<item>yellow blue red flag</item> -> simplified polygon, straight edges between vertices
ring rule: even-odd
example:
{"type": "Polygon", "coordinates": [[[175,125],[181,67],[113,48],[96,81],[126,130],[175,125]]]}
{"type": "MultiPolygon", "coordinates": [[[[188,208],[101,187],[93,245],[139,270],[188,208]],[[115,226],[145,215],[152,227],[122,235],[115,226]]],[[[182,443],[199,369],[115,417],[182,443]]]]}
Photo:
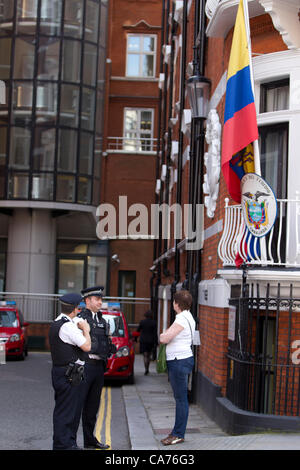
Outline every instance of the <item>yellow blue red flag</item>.
{"type": "Polygon", "coordinates": [[[241,199],[240,180],[245,173],[254,172],[253,142],[258,139],[258,132],[254,97],[251,80],[251,72],[250,68],[251,62],[245,19],[243,0],[240,0],[234,30],[227,75],[226,95],[222,144],[222,158],[221,162],[223,175],[227,185],[228,191],[234,201],[240,203],[241,199]]]}

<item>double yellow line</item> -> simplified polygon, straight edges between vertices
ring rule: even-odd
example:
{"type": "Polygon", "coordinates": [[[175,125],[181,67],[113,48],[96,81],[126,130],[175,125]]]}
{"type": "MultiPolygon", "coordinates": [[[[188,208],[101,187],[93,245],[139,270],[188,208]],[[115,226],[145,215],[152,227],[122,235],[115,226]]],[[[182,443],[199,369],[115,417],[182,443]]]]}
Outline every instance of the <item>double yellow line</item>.
{"type": "Polygon", "coordinates": [[[105,443],[111,447],[111,387],[103,387],[102,389],[100,405],[97,418],[96,425],[96,438],[101,442],[105,443]],[[105,439],[101,436],[103,428],[104,420],[105,422],[105,439]]]}

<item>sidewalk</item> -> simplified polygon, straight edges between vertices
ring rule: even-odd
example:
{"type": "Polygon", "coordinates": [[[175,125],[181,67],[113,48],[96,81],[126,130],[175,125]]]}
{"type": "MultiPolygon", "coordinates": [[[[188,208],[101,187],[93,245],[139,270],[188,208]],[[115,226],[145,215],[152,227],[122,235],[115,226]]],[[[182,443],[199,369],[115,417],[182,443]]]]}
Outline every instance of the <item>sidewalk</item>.
{"type": "Polygon", "coordinates": [[[300,450],[300,433],[273,433],[269,432],[257,434],[251,434],[236,436],[231,436],[223,432],[203,411],[198,405],[190,404],[189,417],[184,443],[171,446],[163,446],[159,441],[169,434],[173,427],[175,414],[175,404],[172,391],[166,374],[156,374],[156,363],[151,362],[149,375],[145,376],[142,356],[137,354],[135,360],[135,384],[122,386],[131,444],[133,450],[182,450],[300,450]]]}

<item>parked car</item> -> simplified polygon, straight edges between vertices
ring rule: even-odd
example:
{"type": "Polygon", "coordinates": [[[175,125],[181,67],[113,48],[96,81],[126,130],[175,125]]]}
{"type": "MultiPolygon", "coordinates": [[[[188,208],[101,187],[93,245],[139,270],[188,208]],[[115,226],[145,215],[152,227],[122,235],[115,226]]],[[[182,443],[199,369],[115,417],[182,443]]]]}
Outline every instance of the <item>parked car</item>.
{"type": "Polygon", "coordinates": [[[110,379],[116,379],[125,380],[129,383],[134,383],[134,361],[135,357],[134,346],[134,342],[130,334],[125,316],[120,309],[120,304],[116,303],[103,303],[101,310],[103,317],[110,325],[110,332],[113,342],[117,348],[117,351],[108,360],[108,369],[105,373],[105,378],[110,379]]]}
{"type": "Polygon", "coordinates": [[[26,328],[30,323],[25,322],[21,311],[16,306],[16,302],[12,301],[0,301],[0,344],[5,344],[5,349],[6,357],[15,357],[24,360],[28,353],[28,340],[26,328]]]}

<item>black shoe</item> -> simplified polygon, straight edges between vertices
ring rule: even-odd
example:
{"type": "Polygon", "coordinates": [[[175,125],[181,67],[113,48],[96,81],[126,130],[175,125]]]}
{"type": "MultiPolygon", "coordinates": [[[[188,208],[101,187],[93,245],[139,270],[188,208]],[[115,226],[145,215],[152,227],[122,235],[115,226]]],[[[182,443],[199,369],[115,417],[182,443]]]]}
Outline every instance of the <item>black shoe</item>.
{"type": "Polygon", "coordinates": [[[149,371],[147,369],[144,374],[144,375],[148,375],[149,371]]]}
{"type": "Polygon", "coordinates": [[[110,446],[106,444],[104,444],[98,441],[95,441],[94,443],[83,446],[87,449],[96,449],[107,450],[110,446]]]}

